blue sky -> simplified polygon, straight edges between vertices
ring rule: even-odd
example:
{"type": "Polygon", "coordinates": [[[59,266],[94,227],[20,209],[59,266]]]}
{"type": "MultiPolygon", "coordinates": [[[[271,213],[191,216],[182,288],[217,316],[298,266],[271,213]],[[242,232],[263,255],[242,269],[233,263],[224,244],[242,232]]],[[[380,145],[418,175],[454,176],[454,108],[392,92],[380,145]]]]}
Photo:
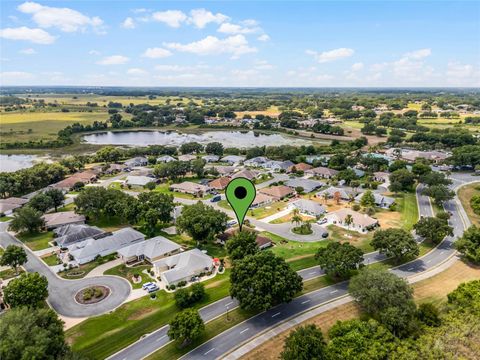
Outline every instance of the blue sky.
{"type": "Polygon", "coordinates": [[[221,1],[172,2],[160,1],[1,1],[0,24],[0,85],[208,86],[274,86],[278,87],[373,86],[480,86],[480,2],[472,1],[382,1],[371,2],[363,1],[221,1]]]}

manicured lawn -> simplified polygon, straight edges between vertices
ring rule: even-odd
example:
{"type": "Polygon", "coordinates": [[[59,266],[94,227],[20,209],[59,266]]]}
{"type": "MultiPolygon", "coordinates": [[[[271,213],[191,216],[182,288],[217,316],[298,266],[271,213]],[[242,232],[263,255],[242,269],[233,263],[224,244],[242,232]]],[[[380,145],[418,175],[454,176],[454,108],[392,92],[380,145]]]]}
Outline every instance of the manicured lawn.
{"type": "Polygon", "coordinates": [[[361,234],[355,231],[349,230],[334,225],[330,225],[327,227],[329,234],[328,240],[344,242],[349,242],[353,245],[361,249],[366,253],[374,251],[370,244],[370,242],[373,236],[373,231],[366,234],[361,234]]]}
{"type": "Polygon", "coordinates": [[[3,216],[1,217],[0,218],[0,222],[6,222],[12,219],[11,217],[3,216]]]}
{"type": "Polygon", "coordinates": [[[418,221],[419,215],[416,197],[416,195],[413,191],[413,193],[403,193],[395,196],[396,201],[397,205],[396,206],[396,210],[401,213],[402,222],[402,226],[405,230],[410,231],[412,230],[414,224],[418,221]]]}
{"type": "Polygon", "coordinates": [[[290,267],[295,271],[297,271],[308,268],[318,265],[318,263],[314,256],[316,254],[311,254],[313,255],[307,255],[303,257],[299,258],[293,258],[289,260],[286,260],[290,267]]]}
{"type": "MultiPolygon", "coordinates": [[[[202,198],[198,198],[190,194],[186,194],[178,192],[170,191],[169,188],[170,184],[165,183],[163,184],[159,184],[153,191],[171,195],[175,197],[180,198],[195,200],[203,200],[208,199],[212,197],[212,195],[208,194],[202,198]]],[[[185,179],[185,181],[189,181],[196,182],[191,179],[185,179]]]]}
{"type": "MultiPolygon", "coordinates": [[[[155,330],[170,322],[179,310],[176,306],[174,300],[174,294],[163,291],[158,291],[156,300],[151,300],[149,296],[145,296],[137,300],[124,304],[112,313],[90,318],[67,331],[67,336],[72,343],[73,350],[80,352],[88,358],[95,359],[103,359],[139,339],[142,335],[155,330]]],[[[199,308],[228,296],[229,288],[229,271],[227,268],[225,273],[216,276],[212,279],[202,282],[205,286],[207,295],[206,299],[195,306],[199,308]]]]}
{"type": "Polygon", "coordinates": [[[53,266],[58,264],[59,263],[58,258],[55,254],[51,254],[51,255],[44,257],[40,258],[49,266],[53,266]]]}
{"type": "Polygon", "coordinates": [[[122,277],[129,281],[133,289],[137,289],[141,288],[143,283],[151,280],[149,276],[144,273],[143,274],[143,270],[148,270],[153,267],[150,265],[138,265],[131,267],[127,267],[124,263],[113,268],[107,270],[104,274],[109,275],[114,275],[122,277]],[[142,279],[139,283],[134,283],[132,279],[135,274],[139,274],[142,279]]]}
{"type": "Polygon", "coordinates": [[[64,278],[69,279],[76,279],[85,277],[88,273],[98,266],[115,259],[115,255],[113,254],[98,259],[79,266],[81,267],[74,268],[58,273],[58,275],[64,278]]]}
{"type": "Polygon", "coordinates": [[[24,233],[17,235],[18,239],[25,243],[31,250],[35,251],[45,249],[51,246],[47,243],[53,240],[53,234],[52,230],[47,232],[35,233],[24,233]]]}
{"type": "Polygon", "coordinates": [[[274,214],[278,212],[283,210],[288,204],[287,202],[283,201],[279,201],[267,205],[267,206],[262,207],[249,210],[247,214],[249,216],[255,217],[257,219],[261,219],[274,214]]]}
{"type": "Polygon", "coordinates": [[[64,206],[57,209],[59,213],[60,212],[73,211],[75,210],[75,205],[74,203],[70,203],[70,204],[64,206]]]}
{"type": "Polygon", "coordinates": [[[124,223],[119,219],[115,217],[103,216],[102,216],[97,219],[90,219],[88,222],[89,225],[94,226],[101,228],[106,231],[113,231],[129,226],[128,224],[124,223]]]}
{"type": "Polygon", "coordinates": [[[472,208],[470,204],[470,199],[475,195],[480,195],[480,182],[476,183],[469,184],[464,186],[459,189],[458,194],[460,200],[471,222],[475,225],[480,226],[480,215],[474,213],[472,208]]]}
{"type": "MultiPolygon", "coordinates": [[[[0,271],[0,279],[6,280],[14,277],[17,276],[17,275],[13,269],[9,268],[10,269],[5,269],[7,270],[0,271]]],[[[18,271],[18,275],[20,275],[23,271],[24,273],[23,269],[19,268],[18,271]]]]}

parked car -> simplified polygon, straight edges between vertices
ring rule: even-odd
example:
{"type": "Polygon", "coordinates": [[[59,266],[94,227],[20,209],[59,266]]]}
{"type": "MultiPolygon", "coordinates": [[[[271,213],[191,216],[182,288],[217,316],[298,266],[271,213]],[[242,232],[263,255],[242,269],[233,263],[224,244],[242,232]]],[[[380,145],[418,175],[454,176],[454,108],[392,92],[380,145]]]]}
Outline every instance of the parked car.
{"type": "Polygon", "coordinates": [[[231,220],[227,221],[226,225],[228,229],[229,228],[235,226],[238,222],[235,220],[231,220]]]}
{"type": "Polygon", "coordinates": [[[210,199],[210,202],[217,202],[221,200],[221,195],[217,195],[213,197],[210,199]]]}
{"type": "Polygon", "coordinates": [[[148,283],[144,283],[142,286],[142,287],[145,291],[148,287],[155,286],[156,286],[155,284],[151,282],[146,282],[148,283]]]}
{"type": "Polygon", "coordinates": [[[151,293],[159,290],[159,287],[155,284],[153,284],[153,286],[148,287],[147,290],[148,293],[151,293]]]}
{"type": "Polygon", "coordinates": [[[321,237],[322,235],[322,238],[327,238],[329,234],[327,233],[329,232],[324,232],[326,233],[322,233],[321,237]]]}
{"type": "Polygon", "coordinates": [[[321,225],[327,223],[327,219],[325,218],[321,218],[323,219],[319,219],[317,222],[317,224],[321,225]]]}

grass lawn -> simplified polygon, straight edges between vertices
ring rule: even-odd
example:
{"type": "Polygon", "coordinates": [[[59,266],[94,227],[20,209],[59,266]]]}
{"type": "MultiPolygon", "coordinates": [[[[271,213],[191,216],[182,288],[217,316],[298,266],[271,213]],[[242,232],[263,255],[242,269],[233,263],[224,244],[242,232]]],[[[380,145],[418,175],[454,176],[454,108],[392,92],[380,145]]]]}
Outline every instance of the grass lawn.
{"type": "Polygon", "coordinates": [[[53,240],[53,234],[52,230],[47,232],[33,233],[23,233],[18,235],[17,238],[27,245],[31,250],[35,251],[44,249],[50,247],[49,242],[53,240]]]}
{"type": "Polygon", "coordinates": [[[73,203],[69,203],[71,204],[68,204],[64,206],[57,209],[58,213],[59,212],[74,211],[75,207],[75,204],[73,203]]]}
{"type": "Polygon", "coordinates": [[[12,218],[7,216],[3,216],[1,217],[0,218],[0,222],[6,222],[12,219],[12,218]]]}
{"type": "MultiPolygon", "coordinates": [[[[160,184],[156,186],[156,187],[153,191],[171,195],[175,197],[180,198],[195,200],[195,199],[199,200],[203,200],[208,199],[212,197],[213,196],[209,194],[201,198],[196,197],[190,194],[186,194],[178,192],[170,191],[169,188],[170,185],[166,183],[162,184],[160,184]]],[[[187,178],[185,181],[193,181],[187,178]]]]}
{"type": "Polygon", "coordinates": [[[60,264],[59,263],[58,258],[55,254],[51,254],[51,255],[44,257],[41,258],[48,266],[52,266],[60,264]]]}
{"type": "Polygon", "coordinates": [[[85,277],[88,273],[98,266],[115,259],[115,255],[113,254],[98,259],[82,265],[79,267],[70,269],[65,271],[61,271],[58,275],[64,278],[69,279],[77,279],[85,277]]]}
{"type": "MultiPolygon", "coordinates": [[[[0,279],[6,280],[14,277],[17,276],[17,275],[13,269],[10,268],[2,271],[0,271],[0,279]]],[[[23,271],[24,273],[23,269],[19,268],[18,271],[18,275],[20,275],[23,271]]]]}
{"type": "Polygon", "coordinates": [[[132,267],[128,267],[123,264],[117,266],[107,270],[104,274],[107,275],[114,275],[122,277],[129,281],[133,289],[137,289],[141,288],[143,283],[151,280],[147,275],[143,273],[143,270],[148,270],[153,267],[150,265],[137,265],[132,267]],[[134,283],[132,280],[134,274],[139,274],[143,279],[138,283],[134,283]]]}
{"type": "Polygon", "coordinates": [[[98,219],[90,219],[88,222],[89,225],[99,227],[106,231],[115,231],[128,226],[130,225],[124,223],[119,219],[115,217],[100,216],[98,219]]]}
{"type": "Polygon", "coordinates": [[[349,242],[353,245],[361,249],[366,253],[374,251],[370,244],[370,242],[373,236],[373,232],[372,231],[366,234],[361,234],[355,231],[349,230],[333,225],[329,225],[327,228],[329,232],[329,240],[344,242],[349,242]]]}
{"type": "Polygon", "coordinates": [[[418,221],[419,215],[416,197],[416,193],[403,193],[395,196],[397,206],[396,210],[401,213],[402,219],[402,226],[405,230],[410,231],[412,230],[414,224],[418,221]]]}
{"type": "MultiPolygon", "coordinates": [[[[179,310],[176,306],[174,300],[174,294],[163,291],[158,291],[156,300],[151,300],[149,295],[123,305],[113,312],[88,319],[70,329],[66,333],[74,351],[79,351],[88,358],[95,359],[103,359],[137,340],[143,335],[157,329],[170,322],[179,310]]],[[[224,274],[220,274],[211,279],[204,282],[207,295],[206,299],[195,306],[199,308],[228,296],[229,288],[229,272],[227,268],[224,274]]]]}
{"type": "Polygon", "coordinates": [[[251,216],[257,219],[261,219],[274,214],[278,212],[283,210],[288,204],[288,202],[283,201],[279,201],[267,205],[267,206],[262,207],[249,210],[247,213],[248,216],[251,216]]]}
{"type": "Polygon", "coordinates": [[[475,225],[480,226],[480,215],[474,213],[472,208],[470,205],[470,199],[475,195],[480,195],[480,182],[474,183],[463,186],[459,189],[458,194],[460,200],[471,222],[475,225]]]}

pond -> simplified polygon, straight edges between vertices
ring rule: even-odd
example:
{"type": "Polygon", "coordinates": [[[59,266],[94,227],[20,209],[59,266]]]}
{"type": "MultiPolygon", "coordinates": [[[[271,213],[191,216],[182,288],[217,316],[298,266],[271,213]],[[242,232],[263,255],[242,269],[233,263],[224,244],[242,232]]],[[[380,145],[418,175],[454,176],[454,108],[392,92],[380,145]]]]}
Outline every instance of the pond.
{"type": "Polygon", "coordinates": [[[192,142],[197,142],[204,145],[211,142],[220,142],[225,147],[247,148],[257,146],[299,145],[309,145],[313,143],[308,140],[290,137],[280,134],[265,134],[252,131],[210,131],[197,134],[187,133],[181,133],[174,131],[127,131],[123,132],[104,132],[84,136],[83,139],[86,143],[104,145],[127,145],[136,146],[159,145],[179,146],[185,143],[192,142]]]}
{"type": "Polygon", "coordinates": [[[22,169],[31,167],[35,164],[38,159],[37,155],[6,155],[0,154],[0,172],[13,172],[22,169]]]}

